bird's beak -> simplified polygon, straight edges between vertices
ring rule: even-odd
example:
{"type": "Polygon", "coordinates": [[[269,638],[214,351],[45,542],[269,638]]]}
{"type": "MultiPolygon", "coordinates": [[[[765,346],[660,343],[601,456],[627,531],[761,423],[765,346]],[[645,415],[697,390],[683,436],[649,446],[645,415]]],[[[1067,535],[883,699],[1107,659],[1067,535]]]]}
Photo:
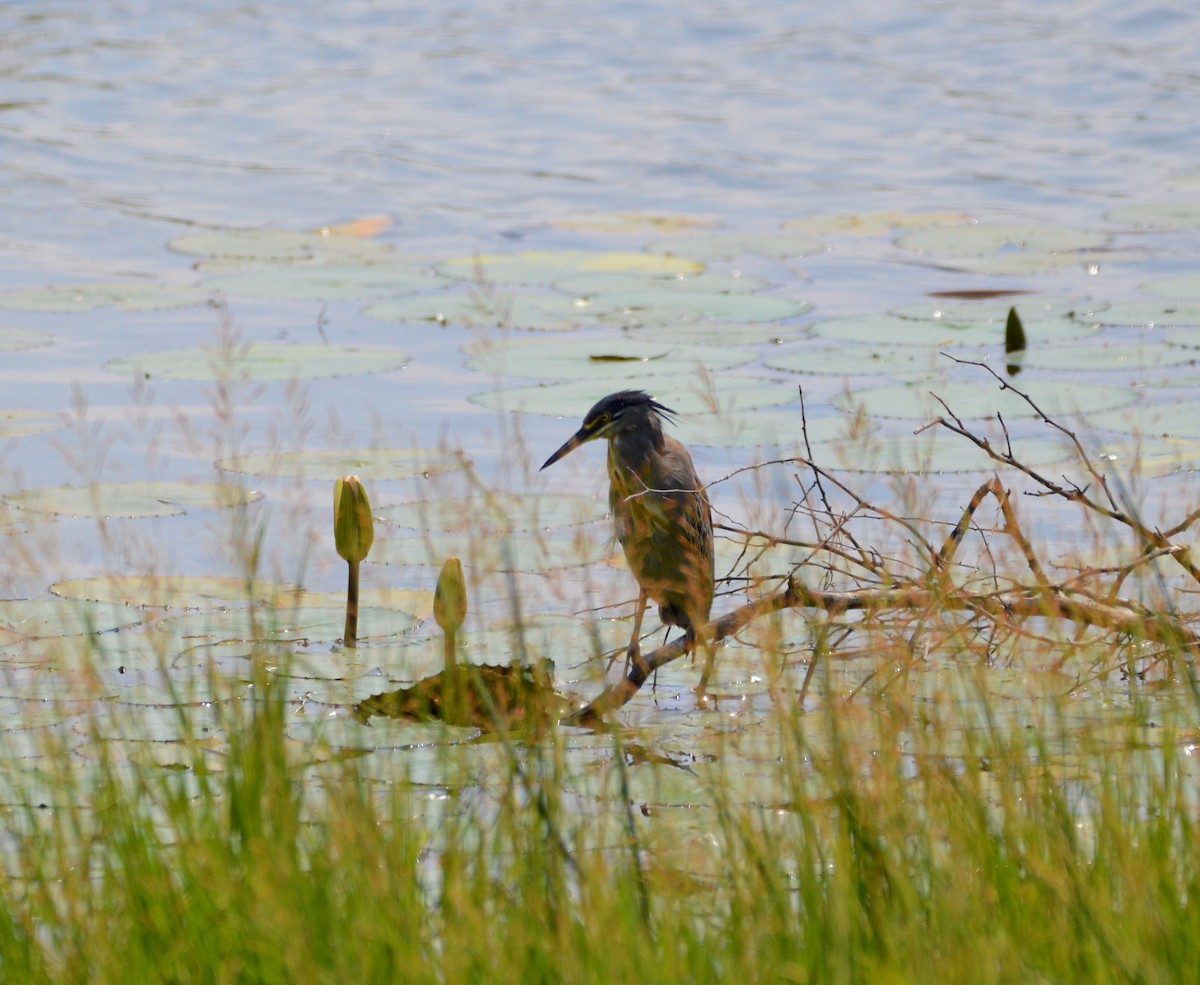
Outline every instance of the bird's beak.
{"type": "Polygon", "coordinates": [[[543,470],[558,461],[587,440],[591,435],[584,429],[582,428],[570,438],[555,452],[551,455],[541,467],[542,471],[543,470]]]}

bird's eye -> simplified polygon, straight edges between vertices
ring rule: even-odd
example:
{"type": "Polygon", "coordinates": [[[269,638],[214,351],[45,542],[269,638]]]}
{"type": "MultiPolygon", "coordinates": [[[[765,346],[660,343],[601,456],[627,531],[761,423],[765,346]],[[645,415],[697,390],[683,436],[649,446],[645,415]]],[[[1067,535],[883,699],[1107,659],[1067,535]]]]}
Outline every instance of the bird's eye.
{"type": "Polygon", "coordinates": [[[610,419],[610,413],[604,412],[596,416],[592,423],[594,426],[598,427],[607,423],[610,419]]]}

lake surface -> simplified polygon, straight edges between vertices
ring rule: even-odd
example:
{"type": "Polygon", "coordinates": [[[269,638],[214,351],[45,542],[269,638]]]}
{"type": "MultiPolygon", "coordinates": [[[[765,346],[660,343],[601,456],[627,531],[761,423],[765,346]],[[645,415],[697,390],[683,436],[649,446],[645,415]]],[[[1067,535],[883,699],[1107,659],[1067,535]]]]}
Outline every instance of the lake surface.
{"type": "MultiPolygon", "coordinates": [[[[0,353],[1,410],[51,412],[55,430],[8,438],[2,449],[6,493],[100,480],[214,482],[214,460],[278,450],[445,443],[462,448],[491,487],[604,496],[601,451],[593,446],[541,477],[530,470],[575,429],[594,396],[569,390],[551,412],[506,417],[467,399],[498,387],[557,382],[557,377],[468,365],[462,348],[507,339],[548,345],[563,332],[507,329],[363,315],[373,296],[281,301],[257,290],[219,290],[224,256],[181,250],[180,236],[232,230],[309,231],[371,215],[390,217],[368,241],[424,272],[450,259],[526,250],[649,251],[687,236],[712,257],[712,235],[815,238],[815,249],[738,248],[707,261],[710,272],[762,279],[760,294],[811,307],[727,338],[742,356],[714,377],[788,390],[777,406],[796,415],[799,382],[813,419],[831,418],[836,400],[908,378],[888,369],[799,372],[770,365],[775,353],[850,350],[865,361],[881,343],[819,333],[822,320],[932,305],[929,292],[1029,291],[1017,299],[1069,298],[1072,311],[1131,303],[1168,304],[1141,285],[1196,271],[1200,245],[1200,11],[1191,4],[1006,2],[997,4],[850,2],[822,12],[802,4],[468,3],[383,9],[375,4],[9,3],[0,12],[0,169],[0,292],[104,282],[209,290],[229,315],[206,303],[133,310],[101,303],[69,311],[9,298],[0,327],[52,333],[48,344],[0,353]],[[128,369],[146,352],[211,345],[225,331],[248,343],[395,347],[410,356],[403,369],[234,386],[226,414],[213,382],[128,369]],[[905,239],[924,216],[951,229],[968,224],[1081,235],[1024,260],[1021,242],[958,252],[905,239]],[[856,229],[831,217],[869,217],[856,229]]],[[[143,571],[227,575],[238,570],[223,510],[196,508],[178,516],[102,522],[87,516],[34,525],[18,514],[5,528],[28,560],[4,572],[4,594],[40,600],[59,579],[143,571]]],[[[274,518],[265,542],[270,576],[332,592],[345,576],[324,525],[332,472],[301,481],[267,469],[248,480],[274,518]]],[[[1186,397],[1200,376],[1191,357],[1096,369],[1078,349],[1030,367],[1022,378],[1053,388],[1065,380],[1163,405],[1186,397]]],[[[1136,353],[1192,343],[1198,318],[1178,316],[1167,326],[1137,312],[1103,327],[1102,343],[1136,353]]],[[[599,393],[642,382],[669,405],[688,400],[700,380],[697,363],[666,354],[678,367],[649,381],[641,367],[607,378],[599,393]]],[[[546,588],[510,582],[477,603],[486,616],[506,616],[520,588],[551,612],[576,607],[546,588]]],[[[695,449],[701,472],[714,478],[760,457],[756,441],[695,449]]],[[[420,563],[376,568],[364,580],[429,589],[439,547],[420,563]]],[[[371,487],[376,507],[451,488],[383,478],[371,487]]],[[[617,568],[588,588],[596,605],[630,598],[629,576],[617,568]]],[[[600,350],[632,334],[619,319],[584,326],[600,350]]],[[[957,506],[981,478],[956,472],[933,485],[957,506]]],[[[735,309],[729,318],[701,317],[697,342],[712,343],[724,324],[755,327],[735,309]]],[[[741,494],[713,490],[719,509],[748,523],[753,510],[741,494]]],[[[1168,504],[1191,484],[1178,475],[1144,491],[1150,501],[1168,504]]],[[[972,388],[989,378],[959,366],[943,380],[972,388]]],[[[765,502],[788,502],[790,477],[770,480],[765,502]]],[[[677,345],[680,336],[642,326],[640,338],[677,345]]],[[[888,479],[854,472],[882,491],[888,479]]]]}

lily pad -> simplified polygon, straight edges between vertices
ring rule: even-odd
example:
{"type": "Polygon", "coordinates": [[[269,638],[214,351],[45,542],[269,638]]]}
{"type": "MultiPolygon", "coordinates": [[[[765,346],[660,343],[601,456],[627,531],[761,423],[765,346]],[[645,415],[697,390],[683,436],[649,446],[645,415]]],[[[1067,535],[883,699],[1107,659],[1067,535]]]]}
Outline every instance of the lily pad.
{"type": "Polygon", "coordinates": [[[52,345],[54,338],[50,332],[35,329],[15,328],[0,328],[0,351],[17,351],[43,347],[52,345]]]}
{"type": "Polygon", "coordinates": [[[937,227],[917,230],[900,237],[896,245],[919,253],[953,257],[989,257],[1015,253],[1029,255],[1071,254],[1104,246],[1108,241],[1108,235],[1098,232],[1046,225],[1007,223],[980,223],[972,225],[937,227]]]}
{"type": "Polygon", "coordinates": [[[225,364],[219,352],[208,346],[141,353],[111,360],[106,367],[111,373],[143,375],[161,379],[204,381],[243,376],[255,381],[281,381],[353,375],[397,369],[410,360],[407,354],[396,348],[282,343],[254,343],[234,348],[232,365],[225,364]]]}
{"type": "Polygon", "coordinates": [[[65,426],[60,415],[40,411],[17,409],[0,409],[0,438],[16,438],[39,434],[60,429],[65,426]]]}
{"type": "Polygon", "coordinates": [[[1200,206],[1193,201],[1181,201],[1173,203],[1158,203],[1134,206],[1126,206],[1111,210],[1105,215],[1108,221],[1135,227],[1158,230],[1191,229],[1200,228],[1200,206]]]}
{"type": "MultiPolygon", "coordinates": [[[[521,411],[552,416],[562,415],[566,411],[577,407],[579,421],[590,406],[610,391],[610,384],[588,380],[492,390],[471,395],[471,401],[494,410],[521,411]]],[[[781,405],[797,399],[795,387],[773,381],[753,381],[740,379],[735,383],[720,383],[715,392],[716,411],[728,414],[738,411],[781,405]]],[[[667,390],[659,388],[655,397],[680,415],[713,413],[712,396],[697,390],[686,390],[677,386],[667,390]]]]}
{"type": "Polygon", "coordinates": [[[0,643],[9,644],[26,640],[109,632],[138,624],[143,619],[138,612],[120,605],[61,599],[19,599],[15,600],[0,600],[0,643]]]}
{"type": "Polygon", "coordinates": [[[786,259],[820,253],[826,248],[823,239],[776,233],[754,234],[735,232],[704,232],[663,240],[653,244],[651,248],[657,252],[689,257],[701,261],[727,260],[749,255],[786,259]]]}
{"type": "Polygon", "coordinates": [[[614,381],[614,389],[623,388],[631,376],[676,375],[681,369],[718,371],[742,365],[750,359],[750,354],[734,347],[672,344],[627,337],[618,339],[559,337],[544,341],[508,340],[471,345],[468,367],[479,372],[497,376],[554,379],[606,379],[614,381]]]}
{"type": "MultiPolygon", "coordinates": [[[[707,447],[774,447],[797,448],[803,445],[804,427],[799,407],[728,414],[699,413],[680,417],[676,436],[688,446],[707,447]]],[[[842,416],[815,418],[810,414],[807,419],[807,428],[810,442],[839,436],[844,433],[846,419],[842,416]]]]}
{"type": "Polygon", "coordinates": [[[313,478],[330,481],[338,475],[358,474],[364,481],[401,479],[443,472],[461,467],[465,459],[448,451],[417,447],[396,448],[306,449],[283,452],[247,454],[219,460],[216,464],[221,470],[253,474],[313,478]]]}
{"type": "Polygon", "coordinates": [[[1169,400],[1153,403],[1140,403],[1135,406],[1127,406],[1089,416],[1088,423],[1091,428],[1141,435],[1147,438],[1164,438],[1193,439],[1200,438],[1200,400],[1169,400]]]}
{"type": "Polygon", "coordinates": [[[926,348],[910,345],[881,345],[869,346],[843,345],[838,347],[805,347],[770,355],[763,361],[768,367],[803,374],[850,376],[886,374],[896,376],[927,375],[932,371],[946,370],[950,363],[932,347],[926,348]]]}
{"type": "MultiPolygon", "coordinates": [[[[944,319],[922,320],[895,314],[883,314],[841,317],[818,322],[812,326],[815,334],[822,337],[879,345],[915,345],[931,347],[1002,345],[1005,337],[1005,315],[993,320],[948,320],[944,319]]],[[[1084,337],[1095,331],[1083,323],[1064,317],[1033,321],[1025,318],[1026,334],[1031,339],[1040,342],[1084,337]]]]}
{"type": "Polygon", "coordinates": [[[1186,349],[1160,342],[1131,343],[1094,340],[1085,345],[1053,346],[1031,349],[1025,352],[1023,362],[1024,367],[1071,371],[1094,370],[1106,371],[1125,370],[1143,370],[1196,363],[1200,358],[1200,352],[1186,349]]]}
{"type": "Polygon", "coordinates": [[[184,235],[168,241],[168,248],[176,252],[200,257],[227,257],[260,263],[352,258],[360,260],[383,259],[392,253],[391,247],[385,244],[355,236],[281,230],[212,230],[184,235]]]}
{"type": "Polygon", "coordinates": [[[186,514],[190,508],[242,506],[261,498],[262,493],[233,485],[160,481],[135,481],[131,482],[97,482],[80,486],[68,485],[24,490],[4,497],[9,505],[34,513],[79,516],[137,518],[186,514]]]}
{"type": "MultiPolygon", "coordinates": [[[[162,628],[178,637],[185,645],[215,640],[331,642],[342,639],[345,625],[345,606],[302,606],[267,610],[237,609],[189,614],[161,621],[162,628]]],[[[394,609],[360,606],[358,620],[359,638],[365,640],[398,636],[408,632],[417,624],[413,615],[394,609]]]]}
{"type": "Polygon", "coordinates": [[[1200,273],[1191,273],[1154,280],[1146,283],[1141,288],[1147,292],[1154,295],[1184,301],[1200,301],[1200,273]]]}
{"type": "Polygon", "coordinates": [[[600,320],[633,328],[654,328],[710,320],[746,322],[771,322],[798,317],[811,310],[811,305],[803,301],[771,295],[748,293],[716,293],[648,291],[637,294],[591,297],[590,303],[600,320]]]}
{"type": "Polygon", "coordinates": [[[519,535],[515,536],[479,536],[473,531],[456,534],[440,533],[431,537],[389,537],[377,540],[367,561],[378,564],[439,565],[448,557],[458,556],[467,570],[481,572],[539,572],[591,564],[616,556],[621,549],[609,545],[609,529],[605,526],[603,534],[589,525],[558,536],[519,535]]]}
{"type": "Polygon", "coordinates": [[[699,273],[704,265],[694,261],[642,252],[577,250],[564,249],[560,250],[533,250],[496,254],[483,254],[451,258],[438,265],[437,269],[444,274],[461,279],[474,277],[481,268],[484,280],[507,284],[546,285],[579,273],[604,272],[614,273],[677,274],[689,275],[699,273]]]}
{"type": "MultiPolygon", "coordinates": [[[[937,428],[932,428],[919,434],[907,432],[879,434],[860,442],[837,438],[812,443],[812,456],[814,461],[824,466],[859,472],[936,474],[958,472],[988,472],[998,465],[973,443],[937,428]]],[[[1071,459],[1074,453],[1065,440],[1038,437],[1013,440],[1015,455],[1027,465],[1042,466],[1071,459]]],[[[1003,442],[997,441],[995,447],[1004,450],[1003,442]]]]}
{"type": "Polygon", "coordinates": [[[666,214],[639,212],[610,212],[593,214],[556,220],[552,224],[560,228],[584,230],[603,233],[628,234],[648,231],[662,233],[678,233],[689,229],[703,228],[711,224],[710,220],[684,214],[666,214]]]}
{"type": "Polygon", "coordinates": [[[933,298],[891,309],[890,314],[910,319],[958,324],[964,323],[1005,324],[1010,308],[1016,308],[1020,317],[1027,322],[1047,321],[1056,326],[1061,320],[1094,321],[1093,314],[1106,306],[1091,299],[1072,296],[1048,296],[1037,294],[1022,295],[968,300],[959,299],[933,298]]]}
{"type": "Polygon", "coordinates": [[[257,582],[249,587],[244,578],[212,576],[129,574],[125,575],[102,575],[61,581],[49,587],[52,593],[61,597],[120,603],[129,606],[195,609],[204,609],[222,606],[263,605],[278,606],[287,604],[303,591],[296,587],[257,582]]]}
{"type": "Polygon", "coordinates": [[[402,502],[375,510],[377,518],[397,526],[430,531],[465,531],[481,534],[542,530],[574,525],[605,517],[608,512],[607,503],[587,496],[558,493],[500,493],[486,498],[448,498],[402,502]]]}
{"type": "Polygon", "coordinates": [[[105,281],[18,289],[0,292],[0,307],[30,311],[79,312],[110,305],[126,311],[149,311],[203,304],[211,300],[211,292],[201,287],[164,284],[151,281],[105,281]]]}
{"type": "Polygon", "coordinates": [[[933,226],[964,224],[970,220],[970,215],[958,213],[884,211],[868,213],[822,214],[798,217],[784,222],[781,227],[787,231],[826,235],[833,233],[877,234],[900,228],[921,228],[933,226]]]}
{"type": "MultiPolygon", "coordinates": [[[[1036,412],[1011,390],[1001,390],[1000,385],[990,378],[971,381],[909,383],[855,391],[852,395],[841,394],[834,398],[834,405],[843,409],[861,405],[871,416],[925,420],[943,415],[945,411],[929,392],[934,389],[954,414],[964,418],[985,418],[1000,413],[1005,419],[1036,416],[1036,412]]],[[[1088,415],[1130,403],[1137,397],[1130,389],[1083,382],[1023,380],[1019,387],[1046,413],[1064,423],[1080,413],[1088,415]]]]}
{"type": "Polygon", "coordinates": [[[624,294],[641,294],[648,291],[693,292],[704,294],[737,293],[753,293],[768,286],[765,280],[736,272],[730,273],[705,270],[694,275],[674,274],[668,276],[658,275],[607,273],[580,274],[557,281],[552,286],[557,290],[578,297],[612,297],[624,294]]]}
{"type": "Polygon", "coordinates": [[[1097,322],[1105,325],[1120,326],[1133,326],[1163,328],[1183,325],[1190,326],[1200,325],[1200,299],[1193,302],[1129,302],[1113,304],[1093,316],[1097,322]]]}
{"type": "Polygon", "coordinates": [[[469,287],[458,291],[411,295],[379,302],[365,308],[362,314],[373,319],[416,324],[426,322],[442,325],[477,326],[496,326],[536,330],[562,330],[598,324],[598,312],[590,302],[563,294],[548,292],[527,292],[512,293],[502,290],[490,295],[469,287]]]}
{"type": "Polygon", "coordinates": [[[368,300],[435,288],[444,285],[445,279],[416,269],[373,263],[355,264],[309,264],[274,267],[255,267],[215,275],[206,279],[205,285],[228,295],[280,301],[329,301],[368,300]]]}
{"type": "MultiPolygon", "coordinates": [[[[390,586],[376,587],[361,585],[360,590],[360,605],[381,608],[399,609],[419,617],[431,616],[433,612],[434,591],[394,587],[390,586]]],[[[339,592],[307,592],[300,604],[306,607],[331,606],[345,605],[345,591],[339,592]]]]}

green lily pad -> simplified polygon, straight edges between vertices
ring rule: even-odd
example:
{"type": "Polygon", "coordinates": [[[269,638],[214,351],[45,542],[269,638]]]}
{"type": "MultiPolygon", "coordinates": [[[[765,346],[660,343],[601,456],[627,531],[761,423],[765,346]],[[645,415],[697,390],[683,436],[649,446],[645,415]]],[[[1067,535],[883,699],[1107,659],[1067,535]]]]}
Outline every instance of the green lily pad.
{"type": "Polygon", "coordinates": [[[1009,223],[981,223],[972,225],[961,225],[920,229],[903,235],[896,241],[898,246],[918,253],[960,258],[990,257],[1013,253],[1028,255],[1072,254],[1104,246],[1108,241],[1108,235],[1098,232],[1045,225],[1009,223]]]}
{"type": "Polygon", "coordinates": [[[410,360],[407,354],[396,348],[282,343],[253,343],[235,348],[232,365],[226,365],[219,352],[208,346],[141,353],[112,360],[105,366],[111,373],[134,374],[163,379],[202,381],[219,379],[229,375],[265,382],[353,375],[397,369],[410,360]]]}
{"type": "MultiPolygon", "coordinates": [[[[217,640],[239,640],[247,642],[259,640],[325,642],[332,642],[342,638],[345,626],[345,606],[318,607],[304,606],[268,610],[240,609],[195,613],[162,620],[161,627],[179,638],[185,645],[217,640]]],[[[360,606],[358,618],[358,637],[363,640],[392,637],[408,633],[416,624],[416,619],[410,614],[394,609],[360,606]]]]}
{"type": "Polygon", "coordinates": [[[798,217],[784,222],[781,227],[787,231],[826,235],[833,233],[854,233],[879,234],[895,229],[965,224],[971,217],[965,214],[955,213],[884,211],[871,213],[825,214],[798,217]]]}
{"type": "Polygon", "coordinates": [[[476,531],[469,530],[459,534],[440,533],[433,536],[378,538],[367,561],[378,564],[392,564],[440,566],[447,557],[458,556],[468,571],[483,572],[541,572],[596,563],[616,556],[621,550],[609,544],[609,529],[606,525],[602,533],[594,524],[569,529],[567,533],[556,536],[479,536],[476,531]]]}
{"type": "Polygon", "coordinates": [[[484,254],[451,258],[438,265],[439,272],[461,279],[474,278],[481,267],[484,280],[507,284],[546,285],[580,273],[637,273],[667,275],[674,274],[690,275],[699,273],[704,265],[694,261],[642,252],[577,250],[563,249],[559,250],[531,250],[499,254],[484,254]]]}
{"type": "Polygon", "coordinates": [[[890,314],[910,319],[958,324],[966,323],[999,324],[1003,328],[1010,309],[1015,307],[1023,321],[1035,323],[1044,321],[1055,327],[1064,321],[1092,322],[1096,311],[1102,310],[1105,306],[1090,299],[1071,296],[1048,296],[1037,294],[1024,294],[1017,296],[971,300],[939,298],[931,298],[891,309],[890,314]]]}
{"type": "MultiPolygon", "coordinates": [[[[428,590],[380,586],[360,585],[360,605],[381,608],[399,609],[419,617],[431,616],[433,612],[434,591],[428,590]]],[[[300,604],[306,607],[333,606],[345,605],[345,591],[337,592],[306,592],[300,604]]]]}
{"type": "Polygon", "coordinates": [[[632,328],[654,328],[710,320],[746,322],[769,322],[799,317],[812,309],[807,302],[778,296],[748,293],[716,293],[647,291],[639,294],[591,297],[590,303],[600,320],[632,328]]]}
{"type": "MultiPolygon", "coordinates": [[[[993,320],[920,320],[896,313],[841,317],[818,322],[811,327],[817,336],[875,345],[915,345],[931,347],[1002,345],[1005,337],[1006,307],[1003,315],[993,320]]],[[[1064,317],[1033,321],[1025,319],[1026,335],[1036,342],[1070,339],[1087,336],[1095,331],[1083,323],[1064,317]]]]}
{"type": "MultiPolygon", "coordinates": [[[[578,408],[578,420],[598,400],[610,392],[609,385],[590,380],[510,388],[486,391],[472,395],[470,401],[494,410],[517,411],[555,416],[578,408]]],[[[793,386],[772,381],[753,381],[740,379],[735,383],[722,383],[717,386],[715,397],[718,411],[724,413],[781,405],[797,399],[797,393],[793,386]]],[[[654,397],[681,415],[713,413],[710,396],[696,390],[686,390],[677,386],[668,391],[659,387],[654,397]]]]}
{"type": "Polygon", "coordinates": [[[439,473],[462,467],[465,459],[448,451],[417,447],[398,448],[304,449],[285,452],[246,454],[219,460],[216,464],[221,470],[251,474],[321,479],[331,482],[338,476],[356,474],[365,482],[401,479],[439,473]]]}
{"type": "Polygon", "coordinates": [[[0,643],[9,644],[26,640],[109,632],[138,624],[142,617],[137,611],[119,605],[62,599],[19,599],[15,600],[0,600],[0,643]]]}
{"type": "Polygon", "coordinates": [[[502,290],[492,295],[481,293],[470,287],[456,291],[414,295],[378,302],[365,308],[362,314],[373,319],[417,324],[423,322],[471,327],[476,325],[497,326],[535,330],[562,330],[598,324],[598,312],[588,301],[550,292],[526,292],[512,293],[502,290]]]}
{"type": "Polygon", "coordinates": [[[143,575],[102,575],[60,581],[49,588],[52,593],[61,597],[120,603],[127,606],[194,609],[203,609],[231,605],[259,605],[284,606],[303,592],[300,588],[258,582],[248,587],[245,579],[233,577],[147,574],[143,575]]]}
{"type": "Polygon", "coordinates": [[[138,518],[186,514],[190,508],[242,506],[261,498],[262,493],[233,485],[160,481],[135,481],[131,482],[97,482],[79,486],[68,485],[24,490],[4,497],[9,505],[34,513],[79,516],[138,518]]]}
{"type": "Polygon", "coordinates": [[[0,328],[0,351],[17,351],[43,347],[52,345],[54,338],[50,332],[35,329],[15,328],[0,328]]]}
{"type": "Polygon", "coordinates": [[[1140,370],[1189,364],[1200,360],[1200,352],[1158,342],[1135,343],[1107,342],[1097,339],[1085,345],[1053,346],[1030,349],[1024,353],[1023,367],[1073,371],[1092,370],[1140,370]]]}
{"type": "Polygon", "coordinates": [[[750,354],[733,347],[670,344],[630,337],[616,339],[559,337],[533,342],[522,339],[480,343],[469,346],[468,368],[494,376],[555,379],[608,379],[614,382],[614,389],[620,389],[630,378],[666,374],[678,374],[682,368],[718,371],[742,365],[750,359],[750,354]]]}
{"type": "Polygon", "coordinates": [[[30,311],[79,312],[110,305],[126,311],[149,311],[189,306],[206,303],[212,298],[211,292],[201,287],[164,284],[150,281],[92,282],[19,289],[0,292],[0,307],[30,311]]]}
{"type": "Polygon", "coordinates": [[[837,347],[808,347],[772,354],[763,361],[770,368],[804,374],[829,375],[875,375],[884,374],[898,376],[927,375],[931,372],[944,371],[951,365],[934,347],[925,348],[912,345],[881,345],[869,346],[844,345],[837,347]]]}
{"type": "Polygon", "coordinates": [[[376,517],[395,526],[434,531],[466,531],[478,534],[510,533],[514,531],[544,530],[579,524],[605,517],[609,511],[607,503],[587,496],[558,493],[549,494],[529,493],[499,493],[485,500],[478,498],[444,498],[403,502],[377,509],[376,517]]]}
{"type": "MultiPolygon", "coordinates": [[[[859,390],[851,395],[840,394],[833,399],[834,405],[842,409],[861,405],[870,416],[924,420],[944,415],[945,411],[929,392],[933,389],[946,403],[952,412],[962,418],[985,418],[1000,413],[1005,419],[1036,416],[1036,412],[1011,390],[1002,390],[994,380],[988,378],[971,381],[935,382],[926,381],[859,390]]],[[[1065,423],[1078,414],[1089,415],[1133,402],[1136,394],[1128,389],[1090,383],[1041,380],[1022,380],[1019,386],[1047,414],[1065,423]]]]}
{"type": "MultiPolygon", "coordinates": [[[[928,474],[962,472],[988,472],[998,466],[973,443],[938,428],[931,428],[918,434],[907,432],[881,434],[859,441],[837,438],[812,442],[812,459],[820,465],[852,471],[896,474],[913,473],[928,474]]],[[[1041,466],[1070,460],[1074,453],[1065,440],[1038,437],[1013,440],[1014,454],[1029,466],[1041,466]]],[[[998,440],[994,445],[1002,452],[1005,446],[998,440]]]]}
{"type": "MultiPolygon", "coordinates": [[[[680,417],[676,436],[688,446],[707,447],[776,447],[799,448],[803,444],[804,430],[799,406],[792,408],[728,414],[698,413],[680,417]]],[[[810,442],[839,436],[844,433],[846,420],[843,416],[815,418],[810,415],[807,419],[807,429],[810,442]]]]}
{"type": "Polygon", "coordinates": [[[274,267],[258,267],[217,274],[206,279],[205,285],[228,295],[280,301],[329,301],[366,300],[432,289],[444,285],[445,279],[416,269],[373,263],[354,264],[309,264],[274,267]]]}
{"type": "Polygon", "coordinates": [[[552,285],[556,290],[578,297],[612,297],[624,294],[641,294],[648,291],[693,292],[707,295],[725,293],[754,293],[768,286],[765,280],[736,272],[730,273],[705,270],[693,275],[680,274],[658,275],[607,273],[580,274],[557,281],[552,285]]]}
{"type": "Polygon", "coordinates": [[[728,260],[747,255],[754,255],[772,258],[787,259],[824,252],[825,244],[821,239],[785,234],[751,234],[735,232],[698,232],[694,234],[659,241],[650,247],[656,252],[689,257],[700,261],[728,260]]]}
{"type": "Polygon", "coordinates": [[[1109,221],[1139,228],[1160,230],[1191,229],[1200,228],[1200,206],[1193,201],[1182,201],[1173,203],[1161,203],[1133,206],[1126,206],[1111,210],[1107,214],[1105,218],[1109,221]]]}
{"type": "Polygon", "coordinates": [[[1151,294],[1181,301],[1200,301],[1200,274],[1190,273],[1153,280],[1142,285],[1142,289],[1151,294]]]}
{"type": "Polygon", "coordinates": [[[59,415],[40,411],[17,409],[0,409],[0,438],[16,438],[39,434],[60,429],[65,426],[59,415]]]}
{"type": "Polygon", "coordinates": [[[1200,325],[1200,300],[1193,302],[1129,302],[1113,304],[1093,316],[1097,322],[1105,325],[1165,328],[1183,325],[1190,326],[1200,325]]]}
{"type": "Polygon", "coordinates": [[[358,260],[385,260],[393,251],[389,245],[373,240],[355,236],[325,235],[321,233],[280,230],[212,230],[178,236],[167,243],[168,248],[178,253],[203,257],[227,257],[260,263],[305,261],[318,259],[343,260],[350,258],[358,260]]]}
{"type": "Polygon", "coordinates": [[[1109,430],[1153,438],[1200,439],[1200,401],[1190,400],[1167,400],[1153,403],[1139,403],[1134,406],[1126,406],[1090,416],[1088,420],[1089,427],[1100,430],[1109,430]]]}

